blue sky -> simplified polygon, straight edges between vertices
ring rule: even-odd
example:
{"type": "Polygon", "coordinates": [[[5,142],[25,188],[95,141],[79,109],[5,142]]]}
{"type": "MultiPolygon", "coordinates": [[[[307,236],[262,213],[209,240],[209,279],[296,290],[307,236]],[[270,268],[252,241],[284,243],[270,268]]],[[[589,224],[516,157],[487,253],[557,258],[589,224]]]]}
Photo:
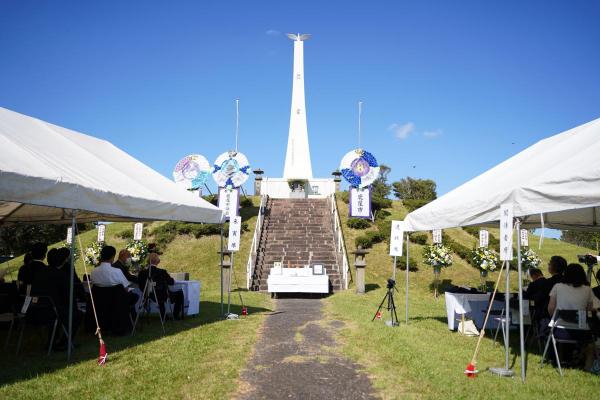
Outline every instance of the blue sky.
{"type": "Polygon", "coordinates": [[[363,100],[363,147],[392,168],[391,181],[407,176],[435,179],[441,195],[542,138],[600,117],[600,1],[449,1],[300,2],[116,1],[88,2],[4,0],[0,3],[0,106],[109,140],[168,177],[178,159],[189,153],[202,153],[212,162],[221,153],[234,147],[235,97],[241,100],[240,148],[254,165],[274,177],[282,176],[289,119],[293,45],[284,32],[313,33],[305,48],[305,70],[309,134],[314,175],[328,178],[346,152],[357,146],[357,101],[363,100]]]}

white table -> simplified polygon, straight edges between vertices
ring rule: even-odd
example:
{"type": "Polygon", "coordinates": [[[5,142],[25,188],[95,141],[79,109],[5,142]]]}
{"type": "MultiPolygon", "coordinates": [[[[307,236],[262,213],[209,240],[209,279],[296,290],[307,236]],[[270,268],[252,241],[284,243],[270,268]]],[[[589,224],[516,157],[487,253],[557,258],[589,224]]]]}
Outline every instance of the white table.
{"type": "MultiPolygon", "coordinates": [[[[199,314],[200,291],[201,285],[200,281],[191,281],[175,280],[175,284],[169,286],[169,290],[172,291],[182,290],[184,295],[184,315],[188,316],[191,315],[195,315],[199,314]]],[[[151,302],[151,313],[158,313],[158,308],[155,302],[151,302]]]]}
{"type": "Polygon", "coordinates": [[[329,293],[329,280],[328,275],[312,275],[312,268],[271,268],[267,281],[269,293],[321,293],[325,294],[329,293]]]}
{"type": "MultiPolygon", "coordinates": [[[[446,292],[445,295],[448,327],[451,331],[456,329],[455,322],[462,314],[465,314],[473,320],[478,329],[482,328],[489,302],[490,294],[450,293],[446,292]]],[[[498,325],[498,321],[494,320],[494,316],[489,317],[486,329],[495,329],[498,325]]],[[[505,303],[495,300],[492,307],[493,310],[502,310],[505,303]]]]}

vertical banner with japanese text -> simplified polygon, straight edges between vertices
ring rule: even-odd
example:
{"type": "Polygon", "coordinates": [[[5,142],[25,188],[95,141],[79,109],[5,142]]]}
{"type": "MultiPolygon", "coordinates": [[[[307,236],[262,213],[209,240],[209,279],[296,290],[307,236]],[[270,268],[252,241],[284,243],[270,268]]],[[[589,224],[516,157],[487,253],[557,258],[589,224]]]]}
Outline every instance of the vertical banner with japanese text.
{"type": "Polygon", "coordinates": [[[350,187],[349,205],[349,209],[350,217],[359,218],[371,218],[371,197],[369,188],[365,188],[361,189],[360,188],[350,187]]]}
{"type": "Polygon", "coordinates": [[[526,229],[521,229],[520,233],[521,245],[522,246],[527,247],[529,246],[528,239],[528,230],[526,229]]]}
{"type": "Polygon", "coordinates": [[[390,246],[390,256],[396,256],[401,257],[403,253],[403,237],[405,228],[404,227],[404,221],[392,221],[391,227],[390,246]]]}
{"type": "Polygon", "coordinates": [[[436,229],[432,230],[432,242],[435,244],[441,244],[442,242],[442,230],[440,229],[436,229]]]}
{"type": "Polygon", "coordinates": [[[134,234],[133,236],[134,240],[140,240],[142,239],[143,231],[143,223],[137,223],[135,224],[134,225],[134,234]]]}
{"type": "Polygon", "coordinates": [[[239,189],[223,188],[219,188],[218,201],[218,207],[224,212],[226,220],[238,215],[239,199],[239,189]]]}
{"type": "Polygon", "coordinates": [[[489,244],[489,232],[486,230],[483,229],[479,231],[479,247],[483,248],[487,248],[489,244]]]}
{"type": "Polygon", "coordinates": [[[239,251],[240,247],[241,233],[241,216],[234,216],[230,218],[229,228],[228,247],[228,251],[239,251]]]}
{"type": "Polygon", "coordinates": [[[103,224],[99,224],[97,227],[98,232],[97,233],[97,242],[102,243],[105,241],[105,234],[106,226],[103,224]]]}
{"type": "Polygon", "coordinates": [[[500,260],[505,261],[511,261],[513,258],[513,204],[512,203],[508,204],[502,204],[500,210],[500,260]]]}

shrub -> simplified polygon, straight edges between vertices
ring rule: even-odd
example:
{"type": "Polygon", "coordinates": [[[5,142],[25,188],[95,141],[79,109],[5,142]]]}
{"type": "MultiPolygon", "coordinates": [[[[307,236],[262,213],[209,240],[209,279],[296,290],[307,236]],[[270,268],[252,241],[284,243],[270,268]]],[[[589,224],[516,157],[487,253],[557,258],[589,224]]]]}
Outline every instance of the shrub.
{"type": "Polygon", "coordinates": [[[347,220],[347,225],[349,228],[356,229],[365,229],[371,226],[371,224],[370,220],[362,218],[351,218],[347,220]]]}
{"type": "Polygon", "coordinates": [[[240,207],[244,208],[249,207],[253,207],[254,205],[251,199],[247,197],[243,197],[240,202],[240,207]]]}
{"type": "MultiPolygon", "coordinates": [[[[164,246],[174,240],[179,235],[190,235],[199,238],[203,236],[215,235],[219,235],[221,231],[221,226],[217,224],[203,224],[178,222],[170,221],[154,229],[152,233],[155,242],[160,246],[164,246]]],[[[249,230],[247,222],[242,222],[242,233],[249,230]]],[[[224,236],[227,237],[228,233],[228,224],[224,224],[223,229],[224,236]]]]}
{"type": "Polygon", "coordinates": [[[343,191],[336,194],[336,197],[339,197],[344,203],[348,204],[349,202],[349,192],[347,191],[343,191]]]}
{"type": "MultiPolygon", "coordinates": [[[[132,240],[134,234],[133,229],[128,229],[116,234],[117,237],[128,240],[132,240]]],[[[143,237],[147,237],[149,233],[148,229],[145,226],[143,229],[143,234],[142,232],[143,237]]]]}
{"type": "Polygon", "coordinates": [[[392,200],[375,196],[374,195],[371,199],[371,204],[373,212],[387,208],[391,208],[392,206],[392,200]]]}
{"type": "Polygon", "coordinates": [[[367,249],[372,247],[372,242],[370,238],[366,236],[360,236],[355,238],[355,244],[356,248],[362,247],[363,249],[367,249]]]}
{"type": "MultiPolygon", "coordinates": [[[[405,271],[406,269],[406,255],[404,255],[400,257],[397,257],[396,262],[396,268],[398,268],[405,271]]],[[[409,259],[409,271],[418,271],[417,263],[411,256],[409,259]]]]}
{"type": "Polygon", "coordinates": [[[391,225],[392,221],[390,220],[383,220],[381,221],[377,221],[376,226],[377,224],[378,231],[380,234],[384,236],[385,240],[389,239],[391,234],[391,225]]]}
{"type": "Polygon", "coordinates": [[[414,233],[409,236],[409,238],[410,242],[421,245],[426,245],[428,240],[428,235],[424,233],[414,233]]]}
{"type": "Polygon", "coordinates": [[[453,240],[446,236],[444,239],[445,242],[448,247],[463,260],[467,261],[468,264],[472,264],[472,250],[465,246],[453,240]]]}

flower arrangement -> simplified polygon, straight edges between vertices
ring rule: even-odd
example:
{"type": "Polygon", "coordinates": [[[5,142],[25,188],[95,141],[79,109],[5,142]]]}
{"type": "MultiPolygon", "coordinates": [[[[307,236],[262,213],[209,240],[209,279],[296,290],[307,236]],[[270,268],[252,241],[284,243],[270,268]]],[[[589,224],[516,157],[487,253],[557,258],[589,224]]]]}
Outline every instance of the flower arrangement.
{"type": "Polygon", "coordinates": [[[534,251],[527,247],[521,247],[521,257],[522,265],[524,269],[537,268],[541,264],[541,260],[537,254],[534,251]]]}
{"type": "Polygon", "coordinates": [[[499,257],[497,253],[493,250],[485,247],[481,247],[472,250],[471,257],[473,267],[474,266],[482,271],[493,271],[497,268],[499,261],[499,257]]]}
{"type": "MultiPolygon", "coordinates": [[[[76,246],[74,246],[73,249],[73,255],[74,261],[77,261],[79,258],[79,254],[78,250],[76,246]]],[[[70,250],[71,250],[71,245],[66,242],[63,242],[62,244],[57,247],[60,248],[66,248],[70,250]]]]}
{"type": "Polygon", "coordinates": [[[85,262],[90,265],[97,266],[100,262],[100,253],[104,244],[99,242],[93,242],[86,248],[84,256],[85,256],[85,262]]]}
{"type": "Polygon", "coordinates": [[[423,252],[423,257],[424,263],[429,265],[433,267],[449,267],[452,263],[452,258],[451,251],[448,247],[441,244],[432,244],[424,247],[423,252]]]}
{"type": "Polygon", "coordinates": [[[143,240],[132,240],[127,244],[126,249],[130,252],[133,263],[141,263],[148,254],[148,247],[147,243],[143,240]]]}

